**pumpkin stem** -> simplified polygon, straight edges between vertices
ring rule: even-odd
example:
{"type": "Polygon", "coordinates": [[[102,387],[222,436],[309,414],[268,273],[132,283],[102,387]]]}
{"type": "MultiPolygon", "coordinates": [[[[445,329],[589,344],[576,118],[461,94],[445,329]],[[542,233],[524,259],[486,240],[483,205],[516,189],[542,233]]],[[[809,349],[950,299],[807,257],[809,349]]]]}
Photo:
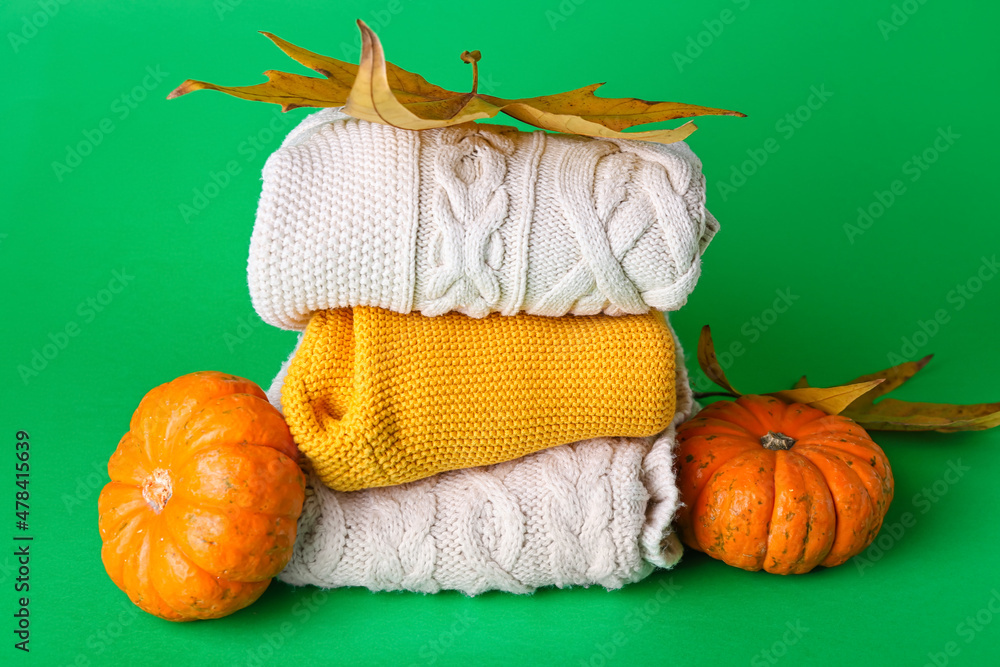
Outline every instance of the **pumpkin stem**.
{"type": "Polygon", "coordinates": [[[172,495],[172,483],[168,471],[157,467],[143,485],[142,490],[143,497],[149,506],[158,514],[163,510],[166,504],[172,495]]]}
{"type": "Polygon", "coordinates": [[[765,448],[769,450],[788,450],[795,444],[796,440],[791,437],[779,432],[770,431],[760,438],[760,444],[765,448]]]}

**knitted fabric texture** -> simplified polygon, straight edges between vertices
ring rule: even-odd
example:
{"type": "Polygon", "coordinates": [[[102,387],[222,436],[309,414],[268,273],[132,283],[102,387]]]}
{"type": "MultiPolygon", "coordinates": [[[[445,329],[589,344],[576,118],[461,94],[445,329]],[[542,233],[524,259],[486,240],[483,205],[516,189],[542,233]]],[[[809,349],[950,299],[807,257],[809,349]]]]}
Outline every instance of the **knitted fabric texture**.
{"type": "Polygon", "coordinates": [[[317,312],[309,323],[284,385],[281,399],[286,420],[298,447],[309,459],[320,480],[335,490],[347,491],[406,483],[445,471],[506,462],[546,448],[597,437],[646,437],[659,433],[671,423],[675,406],[673,338],[662,314],[550,318],[525,315],[473,319],[455,312],[436,317],[404,315],[378,308],[361,307],[317,312]]]}
{"type": "Polygon", "coordinates": [[[477,318],[496,311],[510,316],[520,312],[548,316],[677,310],[685,303],[700,274],[700,257],[719,226],[705,208],[705,183],[700,161],[683,141],[666,145],[631,140],[597,139],[475,124],[414,132],[351,118],[329,108],[303,119],[264,166],[262,192],[250,245],[248,281],[254,307],[264,321],[284,329],[304,329],[312,312],[338,307],[375,306],[403,313],[414,311],[433,316],[456,310],[477,318]]]}
{"type": "MultiPolygon", "coordinates": [[[[643,578],[656,567],[671,568],[681,556],[682,546],[670,528],[679,499],[672,468],[673,430],[695,410],[683,362],[679,356],[676,375],[677,413],[671,425],[656,438],[603,438],[552,448],[504,464],[453,471],[404,485],[346,493],[332,491],[311,473],[292,557],[279,578],[289,584],[327,587],[360,586],[374,590],[407,590],[431,593],[450,588],[472,595],[495,589],[523,594],[542,586],[601,585],[612,589],[643,578]]],[[[280,409],[279,396],[288,366],[287,361],[267,393],[272,403],[280,409]]]]}

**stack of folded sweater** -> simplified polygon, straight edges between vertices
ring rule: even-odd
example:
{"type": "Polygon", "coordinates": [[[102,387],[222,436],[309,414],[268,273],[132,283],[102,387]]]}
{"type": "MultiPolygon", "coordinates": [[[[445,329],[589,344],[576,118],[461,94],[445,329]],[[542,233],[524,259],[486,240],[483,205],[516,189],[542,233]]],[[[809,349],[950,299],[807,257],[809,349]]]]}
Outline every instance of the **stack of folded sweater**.
{"type": "Polygon", "coordinates": [[[333,108],[307,116],[268,160],[250,251],[249,282],[254,308],[267,323],[302,332],[298,344],[268,391],[305,456],[310,483],[292,560],[279,577],[295,585],[364,586],[374,590],[532,591],[535,587],[600,584],[613,589],[677,562],[681,546],[669,527],[678,501],[671,464],[675,428],[694,408],[680,349],[663,312],[681,307],[698,280],[701,254],[719,226],[704,207],[705,188],[699,161],[686,145],[583,138],[475,124],[418,132],[352,119],[333,108]]]}

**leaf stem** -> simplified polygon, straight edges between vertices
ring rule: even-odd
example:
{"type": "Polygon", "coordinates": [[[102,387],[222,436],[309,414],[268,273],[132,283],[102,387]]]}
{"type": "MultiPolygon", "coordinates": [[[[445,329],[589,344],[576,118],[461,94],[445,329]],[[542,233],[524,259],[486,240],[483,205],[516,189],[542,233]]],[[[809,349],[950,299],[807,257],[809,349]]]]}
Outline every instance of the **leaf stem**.
{"type": "Polygon", "coordinates": [[[471,52],[465,51],[460,55],[461,61],[472,64],[473,72],[473,81],[471,94],[476,94],[478,89],[478,80],[479,76],[478,71],[478,62],[481,58],[481,52],[477,50],[471,52]]]}
{"type": "Polygon", "coordinates": [[[709,397],[720,396],[735,398],[739,398],[739,395],[734,393],[728,392],[693,392],[693,397],[697,399],[709,397]]]}

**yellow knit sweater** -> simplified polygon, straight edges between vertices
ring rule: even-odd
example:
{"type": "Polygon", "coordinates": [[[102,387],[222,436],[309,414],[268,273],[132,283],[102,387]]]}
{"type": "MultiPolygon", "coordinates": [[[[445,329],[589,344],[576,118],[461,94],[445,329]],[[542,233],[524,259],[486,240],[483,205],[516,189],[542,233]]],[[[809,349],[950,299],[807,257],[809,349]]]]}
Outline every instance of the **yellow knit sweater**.
{"type": "Polygon", "coordinates": [[[309,322],[282,389],[282,407],[293,437],[324,483],[338,492],[401,484],[445,471],[509,461],[546,448],[598,437],[643,437],[658,433],[669,425],[675,410],[673,338],[661,315],[551,317],[491,315],[479,320],[455,312],[436,317],[398,314],[375,307],[318,311],[309,322]]]}

